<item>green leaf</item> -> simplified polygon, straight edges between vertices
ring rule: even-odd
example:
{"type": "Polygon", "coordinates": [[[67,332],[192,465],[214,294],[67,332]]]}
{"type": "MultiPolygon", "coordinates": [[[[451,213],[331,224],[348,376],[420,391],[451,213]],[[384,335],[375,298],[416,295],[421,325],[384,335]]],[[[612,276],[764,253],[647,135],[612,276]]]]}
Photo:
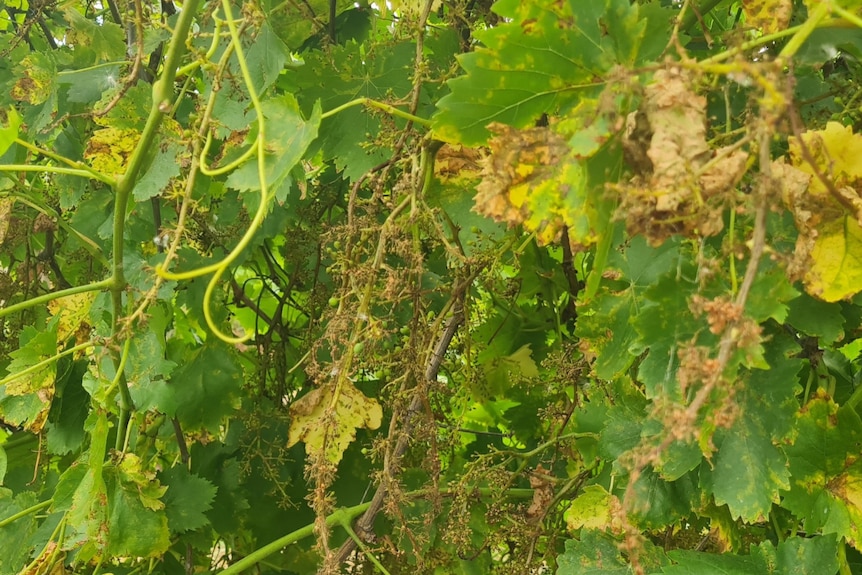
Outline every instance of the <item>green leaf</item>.
{"type": "Polygon", "coordinates": [[[845,320],[839,303],[828,303],[814,298],[804,292],[803,294],[789,303],[789,313],[787,319],[787,323],[797,330],[808,335],[821,338],[823,343],[831,343],[843,338],[845,320]]]}
{"type": "Polygon", "coordinates": [[[78,48],[89,48],[93,53],[93,63],[99,62],[123,60],[125,56],[125,35],[122,27],[106,18],[101,19],[99,24],[85,17],[73,8],[67,8],[64,13],[71,26],[71,30],[67,33],[66,42],[78,48]]]}
{"type": "Polygon", "coordinates": [[[696,483],[696,473],[689,473],[674,481],[666,481],[656,472],[651,469],[645,469],[634,486],[634,503],[633,514],[638,519],[638,524],[646,528],[656,529],[672,524],[690,513],[699,494],[696,483]]]}
{"type": "MultiPolygon", "coordinates": [[[[415,44],[411,42],[398,42],[379,46],[370,53],[366,53],[362,44],[350,42],[343,46],[335,46],[326,51],[313,51],[305,55],[305,65],[285,75],[304,110],[309,110],[316,101],[327,112],[358,98],[368,98],[380,101],[392,101],[405,97],[412,88],[409,76],[415,56],[415,44]]],[[[348,179],[356,181],[370,169],[391,157],[391,143],[374,141],[390,120],[386,119],[366,108],[354,106],[327,118],[320,124],[320,142],[326,159],[332,159],[337,167],[348,179]]]]}
{"type": "Polygon", "coordinates": [[[76,70],[65,70],[58,73],[57,80],[60,85],[68,85],[67,98],[69,102],[80,103],[91,103],[99,100],[104,92],[115,89],[118,85],[120,74],[120,65],[76,70]]]}
{"type": "Polygon", "coordinates": [[[788,457],[791,478],[789,491],[784,494],[781,504],[802,520],[805,530],[811,532],[833,533],[852,541],[860,541],[862,522],[862,460],[858,459],[859,446],[862,441],[862,424],[857,413],[850,407],[840,408],[819,390],[815,397],[797,413],[796,424],[798,435],[795,442],[785,448],[788,457]]]}
{"type": "MultiPolygon", "coordinates": [[[[823,535],[811,537],[793,537],[780,542],[777,549],[776,558],[776,573],[783,575],[835,575],[839,569],[838,559],[839,553],[839,545],[845,545],[833,535],[823,535]]],[[[761,547],[767,546],[769,543],[762,543],[761,547]]]]}
{"type": "Polygon", "coordinates": [[[165,508],[169,527],[172,532],[182,532],[196,529],[209,523],[205,513],[210,510],[217,491],[216,487],[209,481],[191,473],[183,466],[175,466],[164,471],[160,476],[161,481],[168,488],[164,498],[165,508]]]}
{"type": "Polygon", "coordinates": [[[558,566],[557,575],[626,575],[630,573],[629,567],[623,559],[616,542],[608,536],[593,530],[586,530],[581,533],[581,540],[566,540],[564,553],[558,557],[557,562],[558,566]]]}
{"type": "Polygon", "coordinates": [[[232,350],[219,343],[209,343],[191,356],[188,362],[175,371],[169,382],[174,391],[173,399],[177,403],[175,413],[183,425],[183,429],[204,429],[217,430],[223,419],[233,413],[239,404],[238,396],[243,380],[243,373],[232,350]]]}
{"type": "MultiPolygon", "coordinates": [[[[644,384],[647,398],[654,398],[662,396],[681,400],[681,391],[676,375],[680,360],[677,354],[682,342],[691,342],[696,334],[703,332],[703,322],[693,316],[688,303],[690,297],[696,289],[695,285],[686,279],[690,270],[682,269],[680,278],[675,274],[666,275],[654,283],[644,292],[644,303],[640,308],[640,312],[634,320],[634,325],[642,341],[649,351],[647,356],[639,366],[638,377],[644,384]]],[[[705,345],[715,341],[711,334],[707,333],[700,336],[705,345]]]]}
{"type": "Polygon", "coordinates": [[[135,185],[133,191],[133,196],[136,202],[148,200],[162,193],[169,184],[172,178],[180,176],[180,156],[183,150],[177,143],[170,141],[159,146],[150,166],[141,178],[135,185]]]}
{"type": "Polygon", "coordinates": [[[604,275],[618,278],[618,282],[612,287],[606,282],[603,288],[589,306],[589,313],[581,314],[575,331],[583,343],[589,345],[590,352],[597,357],[592,367],[599,378],[610,380],[628,368],[633,362],[638,352],[640,338],[634,326],[634,320],[648,301],[644,299],[645,290],[662,275],[676,269],[679,254],[677,241],[668,241],[657,247],[650,247],[643,237],[634,237],[625,248],[611,252],[604,275]]]}
{"type": "Polygon", "coordinates": [[[2,112],[2,122],[3,127],[0,127],[0,156],[6,153],[13,144],[18,135],[19,128],[23,120],[14,107],[10,107],[2,112]]]}
{"type": "MultiPolygon", "coordinates": [[[[289,173],[302,157],[311,142],[316,138],[321,119],[321,110],[319,104],[314,105],[309,121],[304,120],[294,97],[289,94],[264,100],[261,105],[266,122],[266,149],[264,174],[270,194],[274,194],[281,203],[286,197],[288,189],[284,182],[289,182],[289,173]]],[[[260,190],[260,183],[257,161],[253,158],[231,173],[227,180],[227,185],[240,191],[260,190]]]]}
{"type": "MultiPolygon", "coordinates": [[[[582,98],[594,98],[601,91],[604,76],[616,65],[635,65],[641,62],[640,48],[645,38],[649,19],[655,19],[658,13],[653,9],[642,18],[637,5],[624,0],[569,1],[550,3],[539,1],[503,0],[495,4],[494,9],[506,22],[475,34],[483,45],[458,59],[466,74],[449,82],[451,92],[438,103],[439,112],[434,119],[434,134],[439,139],[471,145],[484,143],[488,137],[487,124],[498,122],[521,128],[527,127],[544,113],[567,112],[582,98]]],[[[647,57],[654,57],[654,51],[650,50],[647,57]]],[[[654,36],[650,42],[661,41],[654,36]]]]}
{"type": "Polygon", "coordinates": [[[168,523],[160,498],[166,490],[160,485],[154,474],[143,470],[139,459],[133,454],[126,454],[118,466],[105,466],[105,485],[107,493],[107,541],[106,552],[114,556],[157,557],[164,553],[170,546],[168,523]]]}
{"type": "Polygon", "coordinates": [[[48,452],[55,454],[63,454],[79,451],[83,443],[85,436],[84,426],[90,407],[90,397],[82,385],[82,379],[87,370],[87,361],[77,361],[56,380],[56,392],[46,426],[46,440],[48,452]]]}
{"type": "Polygon", "coordinates": [[[263,94],[275,81],[284,69],[289,53],[288,49],[281,40],[272,30],[268,22],[264,21],[246,54],[247,65],[251,76],[254,88],[259,95],[263,94]]]}
{"type": "Polygon", "coordinates": [[[711,472],[714,497],[718,505],[727,504],[733,516],[751,522],[759,521],[768,514],[771,505],[779,500],[778,489],[789,489],[789,476],[786,457],[780,448],[773,444],[770,434],[743,407],[734,424],[722,432],[717,442],[718,452],[714,457],[714,465],[711,472]]]}
{"type": "MultiPolygon", "coordinates": [[[[29,558],[31,547],[31,539],[39,526],[35,514],[30,513],[0,528],[0,547],[3,551],[0,555],[0,575],[15,575],[21,572],[22,567],[26,564],[29,558]]],[[[37,495],[31,491],[25,491],[15,494],[11,490],[0,487],[0,518],[5,519],[23,511],[37,503],[37,495]]]]}
{"type": "Polygon", "coordinates": [[[785,322],[788,312],[788,303],[798,296],[799,292],[792,287],[783,268],[770,263],[761,264],[746,303],[746,314],[760,324],[770,318],[780,323],[785,322]]]}
{"type": "Polygon", "coordinates": [[[763,557],[759,554],[746,556],[727,554],[717,554],[683,550],[675,550],[668,553],[669,558],[676,564],[672,566],[665,566],[661,572],[665,575],[690,575],[694,574],[703,575],[761,575],[772,573],[763,557]]]}

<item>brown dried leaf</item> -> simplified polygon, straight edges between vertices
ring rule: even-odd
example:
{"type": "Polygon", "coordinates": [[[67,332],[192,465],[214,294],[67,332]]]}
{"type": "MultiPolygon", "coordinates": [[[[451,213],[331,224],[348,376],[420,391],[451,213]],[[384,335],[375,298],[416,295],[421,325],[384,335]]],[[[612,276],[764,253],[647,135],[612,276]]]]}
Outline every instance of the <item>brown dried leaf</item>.
{"type": "Polygon", "coordinates": [[[643,107],[627,119],[626,135],[623,141],[624,157],[637,175],[632,185],[621,187],[623,198],[619,212],[626,217],[629,234],[643,233],[652,244],[659,244],[672,234],[708,236],[717,234],[723,228],[722,216],[726,194],[744,174],[748,154],[741,149],[725,148],[713,151],[708,145],[705,115],[706,100],[691,89],[689,78],[680,70],[668,69],[657,72],[653,81],[646,89],[643,107]]]}

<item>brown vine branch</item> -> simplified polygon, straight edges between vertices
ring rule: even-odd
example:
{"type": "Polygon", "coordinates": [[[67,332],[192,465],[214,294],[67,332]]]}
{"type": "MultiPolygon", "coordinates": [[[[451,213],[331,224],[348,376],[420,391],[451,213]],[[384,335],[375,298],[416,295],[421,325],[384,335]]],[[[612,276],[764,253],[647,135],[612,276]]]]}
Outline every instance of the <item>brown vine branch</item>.
{"type": "MultiPolygon", "coordinates": [[[[400,461],[407,449],[416,423],[416,416],[420,413],[424,400],[425,385],[420,384],[414,389],[412,397],[403,419],[403,424],[399,429],[397,425],[392,425],[390,429],[390,439],[396,438],[395,447],[384,456],[383,477],[369,504],[368,508],[356,522],[354,529],[363,538],[370,539],[374,532],[373,528],[376,517],[382,509],[388,493],[387,485],[394,480],[398,474],[400,461]]],[[[429,357],[424,374],[425,384],[436,381],[439,370],[449,346],[458,328],[464,321],[463,300],[464,294],[473,279],[472,275],[468,280],[456,288],[453,310],[429,357]]],[[[348,538],[335,554],[335,561],[339,564],[344,562],[356,548],[356,541],[348,538]]]]}

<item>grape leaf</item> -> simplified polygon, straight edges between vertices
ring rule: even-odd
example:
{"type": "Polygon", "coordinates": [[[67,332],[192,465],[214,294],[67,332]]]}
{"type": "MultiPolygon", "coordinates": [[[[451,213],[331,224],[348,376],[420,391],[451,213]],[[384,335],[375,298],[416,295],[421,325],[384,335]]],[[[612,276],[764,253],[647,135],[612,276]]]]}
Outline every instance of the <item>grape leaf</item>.
{"type": "MultiPolygon", "coordinates": [[[[325,52],[316,50],[305,55],[305,66],[290,71],[286,76],[304,109],[308,110],[313,102],[317,102],[328,111],[361,97],[384,101],[404,97],[412,88],[407,70],[412,70],[415,48],[414,42],[401,42],[379,47],[369,53],[365,53],[363,45],[351,41],[343,46],[335,46],[325,52]],[[338,71],[333,70],[332,62],[337,62],[338,71]]],[[[320,142],[326,159],[333,159],[337,168],[344,171],[346,177],[355,181],[370,169],[389,158],[391,154],[390,144],[384,143],[369,144],[381,131],[385,124],[381,118],[368,109],[356,106],[324,119],[320,126],[320,142]]]]}
{"type": "Polygon", "coordinates": [[[105,466],[105,484],[107,495],[107,541],[106,552],[115,556],[158,557],[170,547],[168,523],[160,497],[165,493],[165,488],[161,486],[153,473],[145,471],[141,468],[140,461],[134,454],[125,454],[119,466],[105,466]]]}
{"type": "Polygon", "coordinates": [[[209,523],[205,513],[210,510],[217,491],[216,487],[209,481],[191,473],[183,466],[175,466],[164,471],[160,476],[161,482],[168,487],[164,498],[165,508],[169,527],[172,532],[181,532],[196,529],[209,523]]]}
{"type": "Polygon", "coordinates": [[[382,420],[382,408],[376,399],[367,397],[349,381],[343,381],[337,392],[334,382],[316,388],[290,405],[291,420],[288,436],[288,448],[300,441],[304,441],[308,452],[318,457],[324,457],[332,463],[338,463],[349,444],[354,440],[357,428],[378,429],[382,420]]]}
{"type": "Polygon", "coordinates": [[[557,575],[625,575],[630,573],[629,566],[623,559],[616,542],[608,536],[593,530],[584,530],[579,541],[570,539],[565,541],[565,552],[559,556],[557,560],[558,566],[557,575]]]}
{"type": "MultiPolygon", "coordinates": [[[[232,350],[220,342],[208,341],[205,345],[193,352],[172,374],[169,383],[159,379],[142,386],[137,385],[130,389],[134,401],[140,409],[156,409],[171,416],[176,416],[185,431],[201,429],[218,430],[224,418],[233,413],[240,403],[239,396],[242,383],[242,370],[232,350]]],[[[170,362],[158,359],[162,365],[152,375],[169,368],[170,362]]]]}
{"type": "Polygon", "coordinates": [[[649,246],[642,235],[631,239],[628,245],[611,252],[604,272],[607,277],[619,280],[618,287],[610,287],[607,283],[590,304],[591,312],[580,317],[575,329],[583,345],[588,344],[590,352],[596,356],[593,368],[600,379],[612,379],[629,367],[635,359],[640,338],[633,324],[633,320],[647,302],[643,297],[645,290],[663,274],[675,270],[679,256],[678,241],[666,242],[658,247],[649,246]]]}
{"type": "Polygon", "coordinates": [[[99,100],[104,92],[117,87],[117,80],[120,76],[120,67],[117,65],[90,69],[76,70],[65,70],[58,73],[57,82],[61,85],[68,85],[67,98],[68,102],[88,104],[99,100]]]}
{"type": "Polygon", "coordinates": [[[805,287],[809,294],[831,303],[852,296],[862,290],[862,201],[855,190],[862,179],[862,169],[857,161],[862,149],[862,135],[854,134],[852,128],[830,121],[823,130],[810,130],[798,138],[789,138],[791,166],[775,162],[782,179],[800,182],[792,186],[785,184],[784,200],[794,215],[799,234],[796,250],[799,257],[807,259],[804,278],[805,287]]]}
{"type": "Polygon", "coordinates": [[[247,64],[254,88],[259,95],[264,93],[269,86],[275,81],[283,70],[289,54],[287,47],[273,31],[268,22],[264,21],[246,54],[247,64]]]}
{"type": "Polygon", "coordinates": [[[161,144],[158,148],[150,166],[141,178],[135,185],[133,191],[133,198],[138,202],[147,200],[160,194],[169,184],[171,179],[180,175],[180,156],[183,150],[177,143],[171,141],[161,144]]]}
{"type": "Polygon", "coordinates": [[[791,19],[793,4],[792,0],[752,0],[754,1],[745,2],[742,7],[746,22],[751,27],[759,30],[764,34],[770,34],[778,32],[785,29],[788,25],[791,19]]]}
{"type": "Polygon", "coordinates": [[[87,18],[81,14],[74,8],[69,7],[63,11],[71,27],[66,36],[65,41],[79,49],[85,47],[90,48],[94,55],[93,62],[100,62],[122,60],[125,56],[125,35],[122,27],[108,19],[103,19],[98,23],[87,18]]]}
{"type": "Polygon", "coordinates": [[[582,492],[570,505],[564,514],[567,526],[570,531],[582,528],[603,530],[611,526],[612,517],[611,513],[612,497],[601,485],[589,485],[584,488],[582,492]]]}
{"type": "Polygon", "coordinates": [[[527,127],[544,113],[564,112],[576,105],[579,99],[596,97],[608,72],[616,65],[637,65],[645,57],[655,57],[653,49],[641,55],[640,50],[650,24],[661,13],[651,10],[639,15],[639,6],[624,0],[569,1],[550,3],[539,1],[503,0],[495,4],[494,9],[506,23],[475,33],[482,46],[458,59],[466,74],[448,82],[451,92],[438,103],[439,112],[434,116],[434,134],[441,140],[472,145],[484,143],[488,136],[487,126],[494,121],[520,128],[527,127]]]}
{"type": "Polygon", "coordinates": [[[0,517],[5,518],[24,512],[19,519],[0,527],[0,547],[3,551],[0,555],[0,575],[14,575],[20,572],[21,568],[27,563],[32,548],[31,538],[37,530],[38,524],[35,514],[24,511],[37,503],[36,493],[29,491],[22,491],[16,495],[9,489],[0,487],[0,517]]]}
{"type": "Polygon", "coordinates": [[[727,554],[716,554],[685,550],[674,550],[669,552],[668,557],[676,564],[664,567],[661,573],[665,575],[690,575],[696,573],[700,575],[762,575],[774,572],[768,566],[763,556],[759,553],[746,556],[727,554]]]}
{"type": "Polygon", "coordinates": [[[812,263],[805,277],[806,286],[809,292],[828,302],[833,302],[857,294],[862,288],[862,228],[853,217],[846,215],[840,218],[825,222],[818,228],[818,235],[810,254],[812,263]]]}
{"type": "Polygon", "coordinates": [[[790,489],[784,495],[781,505],[803,520],[805,529],[810,532],[835,533],[857,547],[862,542],[860,528],[862,524],[862,462],[858,455],[858,446],[862,441],[862,422],[851,406],[840,408],[819,389],[816,395],[796,416],[798,435],[795,442],[784,449],[788,457],[791,476],[790,489]]]}
{"type": "Polygon", "coordinates": [[[53,56],[40,53],[33,53],[24,58],[17,67],[17,80],[11,91],[12,98],[16,100],[26,102],[32,105],[45,103],[55,91],[57,78],[56,65],[53,56]]]}
{"type": "Polygon", "coordinates": [[[823,343],[831,343],[842,339],[844,335],[844,327],[845,319],[841,311],[841,305],[837,303],[828,303],[814,298],[805,293],[788,303],[789,311],[786,322],[797,330],[808,335],[821,338],[823,343]]]}
{"type": "MultiPolygon", "coordinates": [[[[48,310],[57,320],[57,332],[56,339],[60,344],[66,341],[81,330],[80,338],[86,340],[90,330],[89,315],[90,308],[95,298],[95,292],[86,292],[56,299],[48,303],[48,310]]],[[[79,341],[75,343],[83,343],[79,341]]]]}
{"type": "MultiPolygon", "coordinates": [[[[778,543],[776,554],[776,572],[782,575],[835,575],[839,569],[838,558],[840,552],[837,547],[844,544],[833,535],[821,535],[812,537],[792,537],[778,543]]],[[[770,544],[764,542],[760,546],[761,550],[770,544]]]]}
{"type": "Polygon", "coordinates": [[[780,448],[774,445],[769,435],[744,407],[732,426],[717,435],[715,441],[718,448],[711,471],[712,491],[718,505],[727,504],[734,517],[741,517],[746,521],[755,522],[766,516],[772,504],[778,502],[779,489],[789,489],[789,481],[786,457],[780,448]]]}
{"type": "MultiPolygon", "coordinates": [[[[317,136],[321,118],[321,110],[319,104],[315,104],[308,120],[304,120],[294,97],[289,94],[264,100],[261,105],[266,122],[266,148],[264,173],[270,194],[274,194],[279,201],[283,202],[287,194],[287,187],[282,185],[288,180],[290,172],[302,157],[309,145],[317,136]]],[[[256,160],[249,160],[231,173],[227,180],[227,185],[240,191],[259,190],[261,185],[256,160]]]]}
{"type": "MultiPolygon", "coordinates": [[[[9,424],[18,426],[26,423],[27,428],[36,433],[41,431],[46,422],[55,390],[54,383],[57,369],[56,362],[51,362],[41,368],[17,377],[0,387],[0,417],[9,424]]],[[[21,373],[57,353],[56,323],[53,327],[40,331],[30,326],[23,329],[20,336],[20,347],[9,354],[12,359],[6,370],[11,374],[21,373]]]]}

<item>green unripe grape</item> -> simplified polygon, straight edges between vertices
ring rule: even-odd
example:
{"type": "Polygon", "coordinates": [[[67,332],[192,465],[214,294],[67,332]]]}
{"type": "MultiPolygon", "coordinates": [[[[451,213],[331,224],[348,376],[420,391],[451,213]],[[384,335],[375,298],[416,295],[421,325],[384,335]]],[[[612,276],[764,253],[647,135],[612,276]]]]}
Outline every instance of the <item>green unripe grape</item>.
{"type": "Polygon", "coordinates": [[[328,303],[329,307],[333,308],[337,308],[340,302],[339,298],[333,296],[329,298],[328,303]]]}
{"type": "Polygon", "coordinates": [[[354,344],[353,349],[354,354],[359,354],[363,351],[365,346],[364,342],[356,342],[358,343],[354,344]]]}

